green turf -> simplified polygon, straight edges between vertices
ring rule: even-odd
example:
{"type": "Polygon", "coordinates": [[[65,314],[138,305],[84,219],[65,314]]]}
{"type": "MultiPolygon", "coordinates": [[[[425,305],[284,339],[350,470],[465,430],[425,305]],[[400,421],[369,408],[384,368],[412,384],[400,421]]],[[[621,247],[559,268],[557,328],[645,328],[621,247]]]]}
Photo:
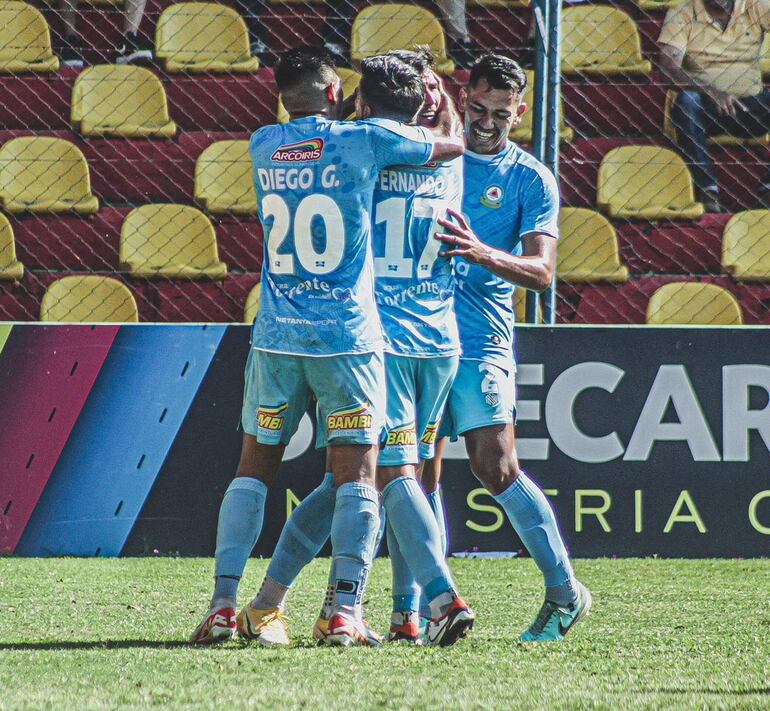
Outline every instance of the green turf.
{"type": "MultiPolygon", "coordinates": [[[[211,559],[10,559],[0,559],[0,709],[191,708],[231,709],[316,708],[522,709],[621,708],[770,708],[770,560],[712,561],[609,560],[577,561],[577,572],[594,593],[594,612],[563,644],[525,645],[513,641],[539,609],[541,578],[530,560],[452,562],[459,586],[478,613],[478,623],[470,638],[449,649],[395,647],[339,650],[314,647],[309,635],[325,584],[327,561],[317,561],[305,572],[291,598],[289,612],[295,644],[291,649],[272,650],[231,642],[217,648],[192,648],[183,642],[200,619],[210,593],[211,559]]],[[[386,560],[376,564],[369,587],[368,617],[381,630],[387,624],[389,570],[386,560]]],[[[264,571],[265,561],[251,561],[243,586],[244,594],[253,593],[264,571]]]]}

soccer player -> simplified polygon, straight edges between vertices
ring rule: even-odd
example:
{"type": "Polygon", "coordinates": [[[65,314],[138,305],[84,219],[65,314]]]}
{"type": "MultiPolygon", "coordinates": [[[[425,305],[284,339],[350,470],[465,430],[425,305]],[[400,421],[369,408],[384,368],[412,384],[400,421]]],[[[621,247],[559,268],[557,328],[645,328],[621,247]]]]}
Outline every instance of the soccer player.
{"type": "MultiPolygon", "coordinates": [[[[427,130],[386,121],[351,123],[337,121],[343,92],[332,62],[323,49],[301,48],[285,53],[276,70],[276,83],[292,119],[288,124],[265,126],[252,134],[250,149],[259,199],[259,217],[264,229],[263,300],[252,330],[252,343],[247,362],[242,421],[244,433],[240,464],[220,508],[215,559],[215,587],[209,611],[193,634],[193,642],[206,643],[229,638],[236,628],[242,636],[270,644],[288,644],[285,620],[277,609],[257,609],[247,605],[235,619],[237,585],[261,530],[267,490],[277,474],[285,448],[314,394],[329,443],[327,453],[335,488],[335,503],[331,534],[335,572],[335,612],[329,625],[332,644],[366,644],[366,637],[355,614],[363,575],[369,566],[373,542],[379,526],[379,498],[375,485],[377,447],[384,422],[384,375],[381,326],[375,305],[369,217],[375,181],[381,169],[392,164],[420,165],[461,155],[464,146],[456,138],[436,139],[427,130]]],[[[422,102],[423,87],[415,71],[411,87],[422,102]]]]}
{"type": "MultiPolygon", "coordinates": [[[[387,437],[378,461],[377,478],[389,524],[389,545],[394,563],[394,615],[390,638],[395,641],[421,642],[417,614],[420,589],[424,587],[432,621],[429,643],[446,646],[459,640],[472,626],[476,615],[455,592],[443,549],[439,524],[414,476],[419,457],[432,457],[436,428],[457,367],[459,342],[452,304],[454,285],[451,262],[439,254],[440,244],[432,238],[437,229],[437,220],[452,205],[460,209],[462,186],[462,161],[458,159],[417,168],[401,165],[382,171],[375,191],[373,236],[377,299],[386,341],[387,407],[387,437]]],[[[408,74],[392,85],[376,79],[375,69],[404,62],[420,73],[426,89],[426,102],[422,105],[421,122],[428,126],[446,125],[448,131],[459,130],[459,116],[431,70],[432,56],[428,53],[398,52],[364,61],[357,102],[357,116],[410,121],[420,107],[401,96],[408,87],[408,74]]],[[[333,484],[328,476],[294,511],[285,526],[254,607],[283,606],[289,590],[302,568],[314,558],[328,537],[333,505],[333,484]]],[[[333,632],[330,616],[336,577],[333,564],[325,605],[313,635],[324,643],[333,632]]],[[[325,446],[325,436],[321,430],[318,445],[325,446]]]]}
{"type": "MultiPolygon", "coordinates": [[[[545,579],[545,602],[531,627],[520,636],[522,641],[561,640],[589,611],[592,601],[589,590],[576,579],[553,512],[541,489],[518,464],[514,426],[515,386],[513,287],[542,291],[550,285],[555,269],[559,206],[558,187],[552,174],[539,162],[507,139],[509,132],[527,108],[521,101],[527,76],[513,60],[497,55],[486,55],[471,67],[468,86],[460,91],[460,109],[464,112],[466,140],[464,214],[439,221],[447,231],[437,235],[449,250],[445,253],[455,258],[458,287],[455,304],[462,348],[459,370],[450,393],[442,426],[442,434],[464,435],[472,471],[502,507],[545,579]]],[[[440,477],[440,455],[423,469],[423,482],[430,491],[440,477]]]]}

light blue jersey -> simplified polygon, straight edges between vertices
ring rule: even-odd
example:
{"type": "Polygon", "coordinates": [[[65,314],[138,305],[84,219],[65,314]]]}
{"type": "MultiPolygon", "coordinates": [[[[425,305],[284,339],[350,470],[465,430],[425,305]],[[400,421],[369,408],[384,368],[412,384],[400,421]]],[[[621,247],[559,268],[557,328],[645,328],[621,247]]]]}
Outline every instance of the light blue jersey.
{"type": "MultiPolygon", "coordinates": [[[[522,254],[522,236],[536,231],[558,238],[559,195],[555,178],[545,166],[510,141],[503,151],[495,155],[481,155],[465,151],[465,188],[463,212],[481,241],[495,248],[514,254],[522,254]]],[[[513,299],[514,286],[482,267],[458,260],[455,267],[458,288],[454,297],[463,360],[477,360],[495,364],[507,370],[513,367],[513,334],[514,322],[513,299]]]]}
{"type": "Polygon", "coordinates": [[[261,306],[251,334],[254,348],[277,353],[316,356],[373,352],[382,348],[382,330],[376,307],[370,233],[373,190],[381,170],[392,164],[423,165],[429,160],[434,142],[428,130],[381,119],[344,123],[316,116],[261,128],[252,135],[250,149],[259,204],[259,215],[264,231],[264,253],[261,306]]]}
{"type": "Polygon", "coordinates": [[[463,176],[463,159],[458,158],[452,161],[416,168],[405,166],[389,167],[380,174],[374,193],[373,238],[376,296],[384,332],[386,351],[398,355],[416,357],[450,356],[459,353],[459,337],[453,307],[453,298],[455,285],[451,261],[439,255],[442,244],[432,236],[443,229],[437,223],[438,218],[446,216],[448,206],[459,212],[462,208],[463,176]]]}

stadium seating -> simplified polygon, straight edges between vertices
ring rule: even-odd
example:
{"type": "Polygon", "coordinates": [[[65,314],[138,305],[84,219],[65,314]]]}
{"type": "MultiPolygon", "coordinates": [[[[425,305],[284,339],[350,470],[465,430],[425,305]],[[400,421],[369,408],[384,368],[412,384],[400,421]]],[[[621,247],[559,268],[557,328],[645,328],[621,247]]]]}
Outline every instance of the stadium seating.
{"type": "Polygon", "coordinates": [[[248,149],[248,140],[217,141],[205,149],[196,162],[195,175],[195,200],[210,214],[257,214],[257,202],[252,165],[248,149]]]}
{"type": "Polygon", "coordinates": [[[351,60],[355,63],[366,57],[397,49],[407,49],[416,44],[429,45],[436,58],[436,72],[451,75],[454,70],[454,64],[447,54],[444,32],[440,22],[431,12],[419,6],[397,3],[385,3],[363,8],[353,22],[351,38],[351,60]]]}
{"type": "Polygon", "coordinates": [[[13,230],[11,225],[5,216],[0,212],[0,280],[22,280],[24,273],[24,267],[22,263],[17,260],[13,230]]]}
{"type": "Polygon", "coordinates": [[[621,264],[617,235],[611,223],[599,213],[588,209],[563,207],[560,213],[560,237],[558,251],[558,279],[570,282],[627,282],[629,273],[627,267],[621,264]]]}
{"type": "Polygon", "coordinates": [[[642,10],[648,12],[657,12],[664,11],[682,4],[683,0],[635,0],[638,7],[642,10]]]}
{"type": "Polygon", "coordinates": [[[743,321],[740,307],[734,296],[727,290],[714,284],[695,282],[677,282],[663,285],[653,293],[647,306],[646,323],[657,325],[741,325],[743,321]]]}
{"type": "Polygon", "coordinates": [[[770,282],[770,210],[752,210],[738,213],[732,217],[725,227],[722,243],[722,269],[743,281],[761,281],[770,282]]]}
{"type": "Polygon", "coordinates": [[[563,10],[562,69],[564,74],[582,74],[605,75],[619,74],[648,75],[651,71],[651,63],[642,57],[639,32],[632,18],[622,10],[604,5],[587,4],[567,7],[563,10]]]}
{"type": "Polygon", "coordinates": [[[761,51],[761,69],[763,77],[766,78],[770,75],[770,33],[765,33],[764,39],[761,51]]]}
{"type": "Polygon", "coordinates": [[[138,311],[136,302],[129,288],[116,279],[94,275],[66,276],[52,283],[43,295],[40,312],[40,321],[95,323],[93,322],[138,322],[138,311]]]}
{"type": "Polygon", "coordinates": [[[71,120],[73,127],[85,136],[152,137],[173,137],[176,132],[176,125],[169,117],[166,97],[163,86],[157,76],[145,68],[133,66],[101,65],[86,69],[78,76],[73,88],[71,108],[71,120]]]}
{"type": "Polygon", "coordinates": [[[259,311],[261,303],[261,282],[255,285],[248,294],[244,310],[244,323],[251,324],[259,311]]]}
{"type": "Polygon", "coordinates": [[[227,266],[219,260],[216,238],[213,226],[207,217],[197,209],[189,206],[171,204],[143,205],[131,211],[122,225],[119,249],[120,268],[138,277],[153,278],[222,279],[227,275],[227,266]]]}
{"type": "Polygon", "coordinates": [[[597,182],[597,205],[611,217],[616,218],[658,220],[667,219],[696,219],[704,214],[703,205],[695,201],[692,177],[686,165],[680,156],[668,149],[654,146],[622,146],[609,151],[601,161],[597,182]]]}
{"type": "MultiPolygon", "coordinates": [[[[762,136],[754,138],[741,138],[724,134],[711,136],[708,140],[710,144],[723,145],[753,145],[766,146],[770,144],[770,134],[766,134],[762,136]]],[[[671,121],[671,112],[678,92],[669,90],[666,95],[664,114],[664,119],[663,132],[672,142],[677,143],[677,135],[676,130],[671,121]]]]}
{"type": "Polygon", "coordinates": [[[30,212],[52,212],[73,211],[83,214],[93,214],[99,210],[98,200],[91,192],[88,166],[82,152],[73,144],[57,137],[17,137],[7,142],[0,148],[0,202],[4,210],[11,213],[30,212]]]}
{"type": "Polygon", "coordinates": [[[532,3],[532,0],[471,0],[471,4],[479,5],[487,7],[516,8],[526,9],[530,7],[532,3]]]}
{"type": "MultiPolygon", "coordinates": [[[[527,87],[522,101],[529,107],[522,117],[521,123],[513,128],[509,134],[510,139],[518,143],[530,144],[532,139],[534,112],[534,72],[531,70],[525,70],[527,77],[527,87]]],[[[566,125],[564,118],[564,109],[562,104],[560,115],[560,140],[566,142],[572,141],[574,137],[574,131],[566,125]]]]}
{"type": "Polygon", "coordinates": [[[59,59],[53,55],[48,24],[39,10],[30,4],[13,0],[1,0],[0,5],[0,73],[20,73],[24,72],[55,73],[59,70],[59,59]]]}
{"type": "MultiPolygon", "coordinates": [[[[342,67],[338,67],[337,72],[342,82],[343,94],[346,99],[352,95],[356,89],[360,80],[360,74],[352,69],[342,67]]],[[[278,123],[287,123],[289,120],[289,115],[284,106],[279,95],[276,113],[276,119],[278,123]]],[[[348,118],[352,118],[355,114],[351,114],[348,118]]]]}
{"type": "Polygon", "coordinates": [[[219,72],[252,73],[259,69],[259,59],[250,55],[248,32],[244,21],[234,9],[219,4],[200,2],[182,2],[167,7],[160,16],[155,35],[155,55],[164,61],[166,72],[219,72]]]}

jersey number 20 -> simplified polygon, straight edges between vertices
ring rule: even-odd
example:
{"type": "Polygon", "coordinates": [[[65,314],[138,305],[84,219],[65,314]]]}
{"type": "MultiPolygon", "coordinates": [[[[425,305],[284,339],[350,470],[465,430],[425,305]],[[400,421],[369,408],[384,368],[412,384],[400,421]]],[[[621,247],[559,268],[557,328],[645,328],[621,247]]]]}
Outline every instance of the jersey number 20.
{"type": "MultiPolygon", "coordinates": [[[[293,231],[296,257],[304,270],[313,274],[324,275],[333,272],[340,264],[344,256],[344,221],[339,207],[333,199],[324,194],[311,194],[302,199],[295,210],[293,231]],[[312,235],[312,221],[317,217],[322,219],[326,236],[324,248],[321,252],[316,251],[312,235]]],[[[295,257],[292,253],[282,254],[278,251],[288,235],[291,225],[291,215],[285,200],[277,194],[271,193],[262,198],[262,210],[264,219],[274,218],[267,241],[268,269],[273,274],[295,274],[295,257]]]]}

